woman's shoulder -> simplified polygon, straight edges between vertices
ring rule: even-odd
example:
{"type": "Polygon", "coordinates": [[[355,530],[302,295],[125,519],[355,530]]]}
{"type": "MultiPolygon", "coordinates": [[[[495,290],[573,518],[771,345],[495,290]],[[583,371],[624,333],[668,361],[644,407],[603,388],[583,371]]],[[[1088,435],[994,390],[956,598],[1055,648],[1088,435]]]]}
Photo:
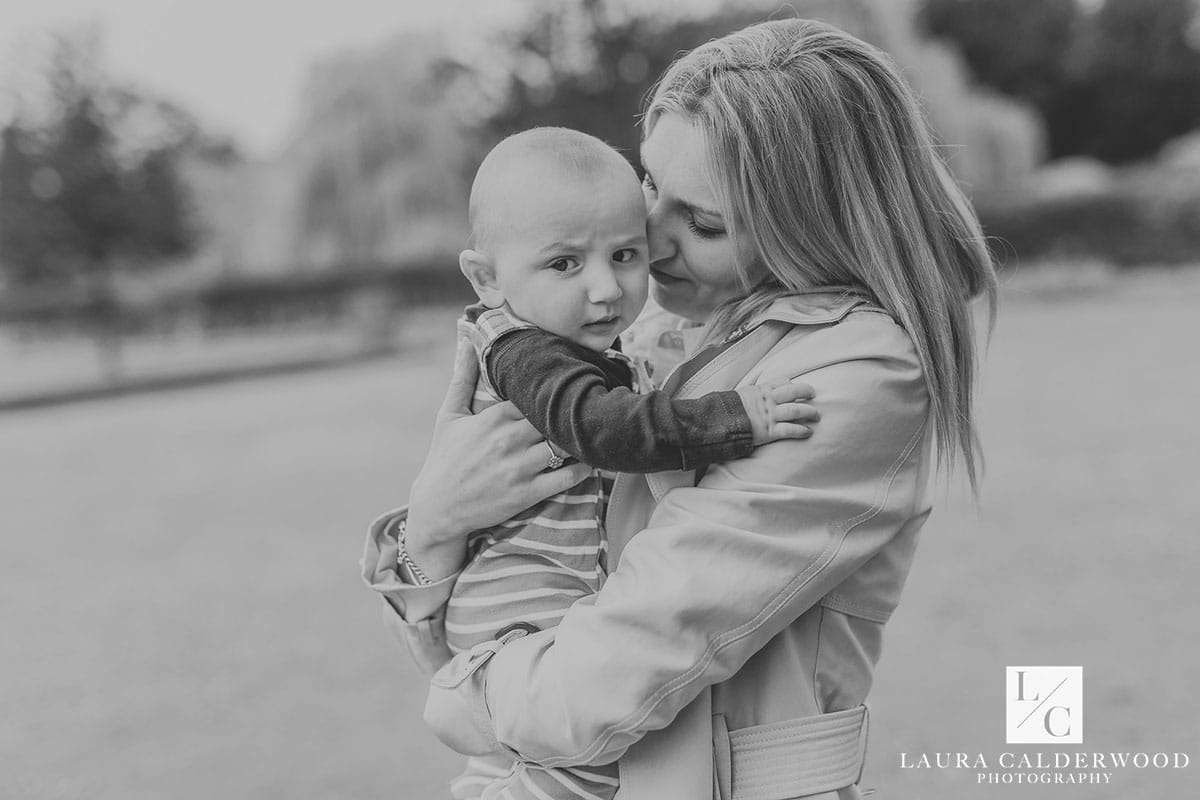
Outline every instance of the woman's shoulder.
{"type": "Polygon", "coordinates": [[[828,297],[819,298],[807,295],[785,298],[770,317],[786,327],[778,343],[760,362],[748,378],[777,377],[784,375],[813,383],[820,396],[853,398],[856,406],[872,408],[888,417],[907,416],[922,418],[927,414],[929,399],[917,350],[907,332],[885,310],[868,302],[833,303],[828,297]]]}
{"type": "Polygon", "coordinates": [[[919,370],[918,354],[912,340],[891,314],[865,296],[851,293],[831,291],[786,295],[765,309],[757,322],[770,322],[787,327],[777,350],[794,357],[806,357],[824,361],[865,359],[869,360],[886,359],[910,363],[919,370]]]}

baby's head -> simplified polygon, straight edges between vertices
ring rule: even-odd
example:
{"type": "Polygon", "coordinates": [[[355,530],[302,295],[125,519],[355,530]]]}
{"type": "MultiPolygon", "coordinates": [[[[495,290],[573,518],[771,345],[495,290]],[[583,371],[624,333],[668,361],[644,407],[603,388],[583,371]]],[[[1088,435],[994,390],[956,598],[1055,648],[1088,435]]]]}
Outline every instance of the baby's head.
{"type": "Polygon", "coordinates": [[[491,150],[478,169],[469,198],[470,246],[460,256],[460,266],[483,303],[492,308],[504,306],[522,320],[596,351],[603,351],[636,319],[646,300],[648,288],[648,253],[645,206],[640,184],[632,167],[621,155],[596,137],[564,128],[536,128],[508,137],[491,150]]]}

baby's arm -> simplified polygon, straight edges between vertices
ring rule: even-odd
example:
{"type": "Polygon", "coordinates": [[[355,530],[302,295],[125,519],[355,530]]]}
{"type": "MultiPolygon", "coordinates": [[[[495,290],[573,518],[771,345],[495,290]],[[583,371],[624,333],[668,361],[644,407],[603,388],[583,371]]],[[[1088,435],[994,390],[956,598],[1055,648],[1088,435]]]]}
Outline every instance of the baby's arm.
{"type": "Polygon", "coordinates": [[[815,410],[797,401],[811,397],[809,388],[786,381],[709,394],[695,399],[677,400],[660,391],[637,395],[624,385],[630,379],[624,365],[614,365],[604,356],[544,331],[529,329],[506,335],[495,344],[487,362],[489,376],[502,397],[510,400],[543,435],[561,449],[589,465],[613,471],[650,472],[671,469],[693,469],[711,463],[745,457],[755,446],[781,438],[804,438],[809,430],[798,422],[815,420],[815,410]]]}

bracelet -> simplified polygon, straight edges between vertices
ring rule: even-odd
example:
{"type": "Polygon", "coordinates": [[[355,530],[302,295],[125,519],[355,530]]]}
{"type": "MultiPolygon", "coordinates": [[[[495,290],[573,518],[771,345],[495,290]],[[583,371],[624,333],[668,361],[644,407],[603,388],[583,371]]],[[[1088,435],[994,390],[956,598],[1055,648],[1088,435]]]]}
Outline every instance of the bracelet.
{"type": "Polygon", "coordinates": [[[433,582],[413,560],[406,549],[405,540],[407,529],[407,517],[398,520],[395,529],[398,550],[397,555],[397,568],[401,571],[402,575],[406,572],[414,579],[417,585],[424,586],[431,586],[433,582]]]}

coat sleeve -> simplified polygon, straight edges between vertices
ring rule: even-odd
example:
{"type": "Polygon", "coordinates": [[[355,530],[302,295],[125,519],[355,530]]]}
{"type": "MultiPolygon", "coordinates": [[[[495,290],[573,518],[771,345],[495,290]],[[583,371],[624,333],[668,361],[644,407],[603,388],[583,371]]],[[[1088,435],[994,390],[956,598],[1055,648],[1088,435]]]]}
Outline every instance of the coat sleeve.
{"type": "Polygon", "coordinates": [[[555,630],[533,634],[485,651],[461,654],[435,676],[425,718],[441,739],[462,752],[506,751],[549,767],[611,762],[648,731],[663,728],[705,687],[730,678],[757,651],[881,549],[917,513],[924,491],[928,397],[910,342],[894,325],[877,341],[860,341],[810,368],[769,357],[768,374],[802,376],[814,386],[821,419],[811,440],[782,440],[757,449],[750,458],[713,466],[698,485],[672,489],[660,500],[648,524],[625,546],[616,569],[597,595],[576,602],[555,630]]]}
{"type": "Polygon", "coordinates": [[[428,586],[419,586],[406,582],[397,569],[398,546],[394,531],[396,523],[407,516],[407,507],[382,514],[371,524],[360,563],[364,583],[382,596],[384,625],[408,648],[419,669],[426,674],[432,674],[451,658],[444,631],[445,607],[457,575],[452,575],[428,586]]]}

